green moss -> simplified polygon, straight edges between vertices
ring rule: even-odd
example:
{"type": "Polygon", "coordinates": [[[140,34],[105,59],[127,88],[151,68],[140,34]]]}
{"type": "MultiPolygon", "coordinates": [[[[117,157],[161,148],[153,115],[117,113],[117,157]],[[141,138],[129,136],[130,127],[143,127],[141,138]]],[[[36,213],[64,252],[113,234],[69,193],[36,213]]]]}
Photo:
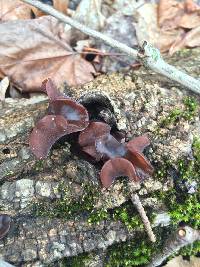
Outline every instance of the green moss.
{"type": "Polygon", "coordinates": [[[34,167],[32,168],[36,170],[34,171],[42,171],[44,168],[45,161],[43,160],[37,160],[35,163],[34,167]]]}
{"type": "Polygon", "coordinates": [[[81,197],[77,199],[73,199],[71,196],[70,190],[70,186],[64,185],[66,184],[62,183],[58,186],[57,192],[62,196],[60,198],[50,202],[48,201],[45,202],[44,200],[36,202],[33,204],[32,209],[35,216],[45,216],[51,218],[73,218],[84,212],[85,213],[91,212],[94,208],[94,204],[98,198],[99,194],[99,191],[92,185],[94,184],[85,184],[81,186],[83,186],[84,194],[80,196],[81,197]]]}
{"type": "Polygon", "coordinates": [[[119,207],[115,208],[112,212],[112,216],[113,220],[117,220],[120,221],[130,230],[137,228],[139,229],[143,229],[143,224],[140,217],[138,213],[133,206],[133,204],[129,201],[119,207]]]}
{"type": "MultiPolygon", "coordinates": [[[[163,201],[166,205],[172,221],[172,224],[177,225],[181,222],[184,222],[195,228],[200,228],[200,198],[199,191],[197,188],[196,193],[190,194],[188,192],[187,184],[191,184],[194,180],[198,185],[200,178],[199,174],[200,164],[200,139],[196,138],[193,143],[193,150],[194,160],[188,160],[182,159],[178,161],[177,166],[177,177],[174,178],[175,187],[170,190],[171,191],[165,192],[160,191],[153,194],[155,196],[163,201]]],[[[159,180],[159,175],[161,175],[161,180],[165,174],[166,176],[169,166],[169,161],[167,165],[162,167],[159,173],[157,173],[157,177],[159,180]]]]}
{"type": "Polygon", "coordinates": [[[184,247],[179,251],[179,254],[185,256],[193,256],[197,255],[200,251],[200,241],[198,241],[194,242],[194,243],[184,247]]]}
{"type": "Polygon", "coordinates": [[[154,232],[156,233],[157,239],[156,243],[154,243],[150,242],[145,233],[139,232],[137,234],[133,239],[122,243],[113,245],[107,249],[107,255],[105,265],[107,267],[111,267],[116,266],[114,267],[129,266],[127,267],[135,266],[139,266],[144,267],[145,264],[149,263],[154,253],[159,252],[163,245],[163,240],[165,240],[165,237],[169,235],[169,230],[168,228],[164,228],[156,227],[158,228],[154,228],[154,232]]]}
{"type": "MultiPolygon", "coordinates": [[[[169,205],[170,210],[169,211],[170,216],[172,220],[173,224],[177,225],[178,223],[182,222],[186,223],[195,228],[199,228],[200,226],[200,204],[196,194],[188,196],[184,202],[179,204],[179,203],[176,202],[172,204],[174,205],[172,206],[169,205]]],[[[170,199],[167,200],[170,202],[172,202],[168,200],[170,199]]]]}
{"type": "Polygon", "coordinates": [[[97,224],[101,221],[103,220],[110,219],[110,215],[108,211],[103,209],[98,209],[100,210],[92,210],[88,217],[87,221],[89,222],[87,223],[93,224],[97,224]]]}
{"type": "Polygon", "coordinates": [[[160,123],[162,127],[164,127],[174,123],[179,119],[182,113],[182,111],[180,109],[176,108],[175,109],[171,111],[167,117],[162,119],[161,123],[160,123]]]}
{"type": "Polygon", "coordinates": [[[86,265],[91,259],[91,255],[88,253],[83,253],[77,256],[66,258],[63,259],[60,263],[60,267],[82,267],[86,266],[86,265]]]}
{"type": "Polygon", "coordinates": [[[196,163],[196,165],[200,166],[200,139],[196,138],[195,137],[193,144],[193,151],[196,163]]]}
{"type": "MultiPolygon", "coordinates": [[[[89,216],[88,217],[88,222],[92,224],[93,223],[97,224],[101,221],[106,219],[108,220],[109,219],[115,221],[120,221],[126,226],[128,230],[139,229],[143,229],[143,224],[139,215],[137,211],[134,207],[131,201],[127,201],[120,206],[113,209],[107,210],[102,209],[96,210],[92,210],[89,216]]],[[[153,220],[154,215],[153,214],[149,212],[148,217],[149,215],[150,220],[153,220]]]]}
{"type": "Polygon", "coordinates": [[[173,109],[166,118],[163,118],[160,123],[161,128],[162,127],[165,127],[175,123],[181,119],[183,119],[187,121],[191,121],[197,114],[199,105],[198,104],[198,103],[194,98],[190,97],[185,97],[183,101],[184,107],[183,109],[177,108],[173,109]]]}
{"type": "Polygon", "coordinates": [[[107,267],[111,267],[116,266],[114,267],[129,266],[143,266],[148,263],[152,255],[153,250],[153,246],[152,246],[143,240],[135,240],[137,241],[132,241],[113,246],[111,246],[113,247],[108,249],[108,253],[109,257],[108,262],[104,265],[107,267]]]}
{"type": "Polygon", "coordinates": [[[197,114],[198,109],[199,105],[195,98],[191,97],[186,97],[185,96],[184,101],[185,110],[184,110],[182,115],[185,120],[189,120],[189,121],[193,119],[197,114]]]}

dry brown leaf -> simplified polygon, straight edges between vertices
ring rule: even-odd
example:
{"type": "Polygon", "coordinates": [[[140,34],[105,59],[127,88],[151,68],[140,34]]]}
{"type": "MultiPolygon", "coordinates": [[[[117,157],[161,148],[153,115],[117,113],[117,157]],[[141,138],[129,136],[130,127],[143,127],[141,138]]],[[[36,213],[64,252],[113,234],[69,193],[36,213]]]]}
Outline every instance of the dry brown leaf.
{"type": "Polygon", "coordinates": [[[67,14],[68,2],[70,1],[66,0],[53,0],[53,7],[59,11],[65,14],[67,14]]]}
{"type": "Polygon", "coordinates": [[[157,22],[157,5],[148,3],[142,6],[137,10],[138,12],[138,22],[136,25],[136,33],[139,44],[142,45],[145,40],[150,42],[162,52],[168,51],[168,50],[171,46],[180,36],[183,32],[183,30],[181,29],[174,29],[169,31],[162,29],[159,28],[157,22]]]}
{"type": "Polygon", "coordinates": [[[181,27],[191,29],[196,27],[200,25],[200,6],[199,6],[191,0],[187,0],[183,3],[173,0],[160,0],[159,4],[158,5],[158,20],[159,26],[163,29],[173,29],[181,27]]]}
{"type": "Polygon", "coordinates": [[[186,34],[184,38],[185,46],[188,47],[195,47],[200,46],[200,26],[198,27],[197,27],[194,29],[193,29],[186,34]]]}
{"type": "Polygon", "coordinates": [[[31,7],[21,1],[15,0],[0,0],[0,17],[1,21],[13,20],[22,19],[27,19],[31,18],[31,7]]]}
{"type": "Polygon", "coordinates": [[[64,24],[58,22],[55,18],[48,16],[37,18],[39,19],[11,21],[0,24],[0,30],[1,34],[0,43],[0,77],[8,76],[13,84],[24,91],[31,91],[40,90],[40,87],[43,80],[47,78],[52,78],[58,87],[65,81],[70,85],[75,85],[88,82],[92,80],[95,71],[92,65],[75,53],[71,47],[66,43],[69,43],[69,35],[64,30],[64,24]]]}
{"type": "Polygon", "coordinates": [[[184,34],[182,38],[173,44],[169,51],[169,54],[172,55],[179,50],[185,47],[195,47],[200,46],[200,26],[191,30],[185,34],[184,34]]]}
{"type": "Polygon", "coordinates": [[[192,0],[185,0],[185,7],[188,12],[192,12],[199,11],[200,10],[200,6],[192,0]]]}
{"type": "Polygon", "coordinates": [[[195,13],[190,14],[192,13],[185,14],[181,17],[179,22],[178,25],[179,26],[184,28],[191,29],[199,26],[200,24],[200,15],[199,11],[198,13],[193,12],[195,13]]]}
{"type": "Polygon", "coordinates": [[[161,28],[166,29],[173,29],[177,28],[178,23],[181,17],[184,12],[184,7],[183,3],[180,3],[174,0],[160,0],[158,4],[158,23],[161,28]]]}

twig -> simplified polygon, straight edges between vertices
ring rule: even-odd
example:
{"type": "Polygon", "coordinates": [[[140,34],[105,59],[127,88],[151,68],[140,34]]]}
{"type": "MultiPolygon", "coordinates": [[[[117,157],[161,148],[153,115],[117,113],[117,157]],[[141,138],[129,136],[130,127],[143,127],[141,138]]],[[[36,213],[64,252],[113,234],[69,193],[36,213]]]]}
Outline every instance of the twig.
{"type": "Polygon", "coordinates": [[[59,12],[49,5],[48,5],[36,0],[20,0],[35,7],[65,23],[71,26],[92,37],[100,40],[112,47],[117,49],[131,57],[143,63],[147,67],[158,73],[163,75],[181,84],[190,90],[196,93],[200,94],[200,81],[183,72],[168,64],[163,60],[158,49],[155,48],[150,44],[145,41],[142,52],[131,48],[126,45],[119,42],[101,33],[91,29],[90,28],[59,12]]]}
{"type": "Polygon", "coordinates": [[[157,254],[153,257],[151,263],[146,267],[156,267],[158,266],[171,255],[177,252],[183,247],[192,243],[198,240],[200,240],[200,231],[194,229],[188,226],[186,226],[180,228],[168,238],[161,253],[157,254]]]}
{"type": "Polygon", "coordinates": [[[142,220],[145,228],[150,240],[152,241],[150,242],[156,242],[156,238],[154,234],[149,220],[144,209],[140,200],[138,194],[134,193],[136,194],[132,194],[131,197],[132,202],[136,208],[138,212],[139,213],[142,220]]]}

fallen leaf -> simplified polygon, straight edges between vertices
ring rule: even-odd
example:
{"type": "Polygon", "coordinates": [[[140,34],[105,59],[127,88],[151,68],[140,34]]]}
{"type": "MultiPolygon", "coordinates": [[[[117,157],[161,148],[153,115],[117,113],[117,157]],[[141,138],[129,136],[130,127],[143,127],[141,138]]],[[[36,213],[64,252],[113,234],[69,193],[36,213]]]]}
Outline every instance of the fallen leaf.
{"type": "Polygon", "coordinates": [[[193,29],[186,34],[183,40],[185,42],[185,46],[188,47],[195,47],[200,46],[200,26],[198,27],[193,29]]]}
{"type": "Polygon", "coordinates": [[[5,77],[5,78],[1,80],[0,85],[0,101],[4,101],[5,99],[5,95],[7,90],[9,86],[9,81],[8,77],[5,77]]]}
{"type": "Polygon", "coordinates": [[[178,2],[174,0],[160,0],[158,4],[158,23],[160,27],[167,30],[168,29],[174,29],[178,27],[178,23],[180,19],[184,12],[184,7],[183,3],[178,2]]]}
{"type": "Polygon", "coordinates": [[[91,81],[93,78],[94,69],[92,65],[75,52],[68,44],[70,40],[70,32],[65,32],[64,28],[64,24],[59,22],[54,18],[50,16],[44,16],[37,19],[27,20],[10,21],[0,24],[1,39],[0,40],[0,77],[8,76],[13,84],[24,91],[39,91],[43,80],[50,77],[58,87],[65,82],[69,85],[75,85],[85,83],[91,81]]]}
{"type": "Polygon", "coordinates": [[[0,20],[3,21],[13,20],[22,19],[27,19],[31,18],[31,6],[30,6],[26,4],[21,1],[15,0],[0,0],[0,20]]]}
{"type": "Polygon", "coordinates": [[[67,14],[68,2],[70,1],[66,0],[53,0],[53,7],[59,11],[65,14],[67,14]]]}
{"type": "Polygon", "coordinates": [[[180,27],[187,28],[185,29],[190,29],[200,26],[200,12],[193,12],[195,13],[190,14],[192,13],[185,14],[181,17],[179,22],[178,25],[180,27]]]}
{"type": "Polygon", "coordinates": [[[172,46],[169,51],[169,54],[172,55],[176,52],[185,47],[195,47],[200,46],[200,26],[191,30],[185,34],[183,36],[181,39],[176,41],[172,46]]]}
{"type": "Polygon", "coordinates": [[[195,3],[191,0],[187,0],[184,2],[180,2],[173,0],[160,0],[160,1],[158,5],[158,21],[159,25],[161,28],[166,30],[179,28],[180,27],[190,29],[194,28],[200,25],[200,6],[195,3]]]}
{"type": "Polygon", "coordinates": [[[188,12],[192,12],[199,11],[200,9],[200,7],[198,3],[196,3],[192,0],[185,0],[185,7],[188,12]]]}
{"type": "Polygon", "coordinates": [[[160,29],[157,22],[157,5],[148,3],[140,7],[137,11],[138,17],[138,21],[135,26],[136,28],[136,33],[139,44],[142,45],[145,40],[150,42],[162,52],[168,51],[171,46],[176,40],[180,38],[184,31],[181,29],[176,29],[170,30],[160,29]]]}

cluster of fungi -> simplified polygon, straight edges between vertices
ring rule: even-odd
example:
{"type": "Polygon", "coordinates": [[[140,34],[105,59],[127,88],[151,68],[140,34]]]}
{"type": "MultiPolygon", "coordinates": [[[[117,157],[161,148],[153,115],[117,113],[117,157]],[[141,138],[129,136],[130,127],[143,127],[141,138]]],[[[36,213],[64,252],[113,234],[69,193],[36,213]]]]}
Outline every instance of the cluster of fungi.
{"type": "Polygon", "coordinates": [[[149,162],[142,153],[144,149],[150,144],[147,135],[140,136],[133,139],[128,142],[122,142],[122,139],[118,136],[111,135],[111,128],[107,123],[95,121],[90,121],[87,109],[76,101],[59,92],[51,79],[43,81],[42,90],[48,95],[49,101],[48,114],[38,121],[31,134],[30,139],[30,148],[35,156],[40,159],[46,158],[53,144],[61,137],[76,132],[80,132],[78,140],[79,145],[84,152],[88,154],[97,161],[102,161],[104,164],[100,173],[100,177],[103,187],[107,188],[110,187],[114,180],[120,176],[128,176],[131,181],[139,182],[147,176],[152,174],[153,168],[149,162]]]}
{"type": "MultiPolygon", "coordinates": [[[[82,105],[76,101],[59,92],[51,79],[43,81],[42,88],[43,92],[47,94],[49,101],[47,113],[42,119],[37,122],[31,134],[29,142],[31,150],[38,160],[46,158],[51,148],[56,141],[62,137],[79,131],[78,143],[82,151],[88,154],[96,161],[102,161],[103,165],[100,174],[101,182],[104,188],[109,188],[117,177],[124,176],[129,177],[130,181],[137,182],[141,181],[153,173],[153,167],[141,152],[150,144],[147,135],[137,137],[127,142],[124,141],[122,135],[118,134],[111,134],[111,128],[107,123],[98,121],[90,121],[87,109],[82,105]]],[[[0,239],[6,235],[10,228],[11,219],[9,215],[2,214],[0,217],[0,239]]],[[[155,243],[155,239],[150,224],[140,202],[139,203],[139,207],[136,203],[136,207],[141,216],[151,240],[155,243]]],[[[139,197],[135,193],[132,197],[134,203],[138,202],[139,197]]]]}

